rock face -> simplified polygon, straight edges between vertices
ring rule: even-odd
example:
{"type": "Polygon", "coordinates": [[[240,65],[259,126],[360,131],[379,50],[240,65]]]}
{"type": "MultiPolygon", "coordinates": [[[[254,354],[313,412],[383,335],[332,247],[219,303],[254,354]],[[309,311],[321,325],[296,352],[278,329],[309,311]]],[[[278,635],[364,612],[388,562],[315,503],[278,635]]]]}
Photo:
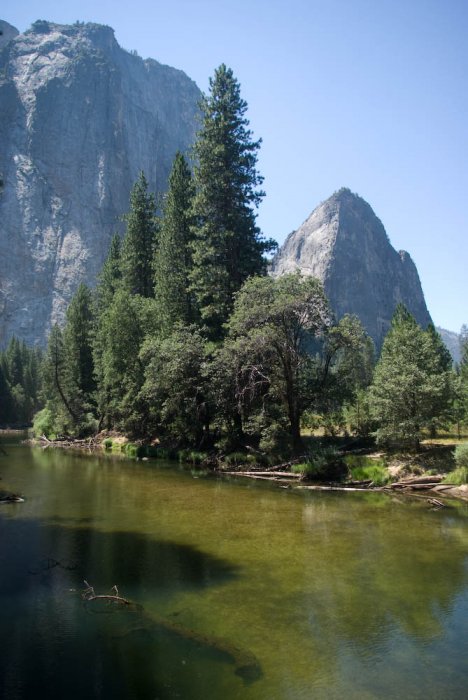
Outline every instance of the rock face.
{"type": "Polygon", "coordinates": [[[436,329],[441,336],[444,343],[448,349],[452,357],[454,363],[460,364],[462,358],[461,353],[461,349],[460,344],[461,338],[460,334],[440,327],[436,327],[436,329]]]}
{"type": "Polygon", "coordinates": [[[140,170],[144,170],[152,191],[163,192],[176,150],[186,151],[194,139],[200,90],[184,73],[149,59],[145,60],[120,48],[110,27],[93,24],[59,25],[38,20],[24,35],[3,21],[0,25],[0,120],[0,347],[13,333],[31,343],[43,344],[52,323],[61,321],[70,298],[81,281],[92,285],[105,257],[111,235],[122,228],[120,217],[128,208],[130,190],[140,170]]]}
{"type": "Polygon", "coordinates": [[[385,229],[367,202],[347,189],[342,189],[316,208],[300,228],[290,234],[272,263],[271,272],[274,276],[299,270],[303,274],[317,277],[322,281],[333,311],[338,319],[347,313],[357,315],[378,348],[380,348],[397,304],[402,302],[424,328],[431,322],[415,265],[406,251],[396,252],[389,242],[385,229]]]}

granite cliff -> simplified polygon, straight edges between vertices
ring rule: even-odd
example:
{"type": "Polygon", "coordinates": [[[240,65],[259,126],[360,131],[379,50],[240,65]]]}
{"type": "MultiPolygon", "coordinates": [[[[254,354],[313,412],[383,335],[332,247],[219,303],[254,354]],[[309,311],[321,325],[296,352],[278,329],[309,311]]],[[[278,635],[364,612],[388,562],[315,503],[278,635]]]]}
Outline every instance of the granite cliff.
{"type": "Polygon", "coordinates": [[[399,302],[403,303],[424,328],[431,320],[425,301],[416,267],[409,254],[404,251],[397,252],[391,245],[383,226],[368,203],[348,189],[343,188],[319,205],[299,228],[290,234],[272,262],[271,271],[274,276],[298,270],[303,274],[318,277],[322,282],[337,319],[348,313],[357,315],[379,349],[388,329],[396,306],[399,302]]]}
{"type": "Polygon", "coordinates": [[[462,361],[461,345],[460,347],[461,338],[461,334],[440,327],[436,327],[436,329],[441,336],[444,343],[448,349],[452,357],[454,363],[458,364],[462,361]]]}
{"type": "Polygon", "coordinates": [[[23,35],[6,22],[0,22],[0,347],[13,333],[31,343],[44,343],[51,323],[62,320],[70,298],[81,280],[92,285],[105,257],[111,235],[121,227],[120,217],[128,208],[130,190],[140,170],[144,170],[152,191],[163,192],[176,150],[186,151],[193,141],[200,93],[195,83],[182,72],[149,59],[145,60],[120,48],[110,27],[92,24],[59,25],[39,20],[23,35]]]}

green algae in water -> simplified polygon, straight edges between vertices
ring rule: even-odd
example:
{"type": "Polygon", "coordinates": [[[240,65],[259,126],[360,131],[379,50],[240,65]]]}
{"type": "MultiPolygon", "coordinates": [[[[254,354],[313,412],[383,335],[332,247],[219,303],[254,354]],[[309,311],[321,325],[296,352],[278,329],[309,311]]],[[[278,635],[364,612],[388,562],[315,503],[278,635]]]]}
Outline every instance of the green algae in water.
{"type": "Polygon", "coordinates": [[[297,493],[258,484],[195,478],[191,474],[158,462],[145,464],[8,445],[0,456],[1,487],[27,495],[26,503],[3,506],[0,512],[0,647],[0,696],[7,698],[185,698],[262,699],[337,698],[466,698],[468,635],[468,520],[465,506],[433,512],[424,501],[397,501],[379,494],[297,493]],[[102,593],[117,585],[121,594],[142,606],[142,613],[93,614],[84,608],[80,595],[84,578],[102,593]],[[38,564],[49,559],[65,564],[37,572],[38,564]]]}

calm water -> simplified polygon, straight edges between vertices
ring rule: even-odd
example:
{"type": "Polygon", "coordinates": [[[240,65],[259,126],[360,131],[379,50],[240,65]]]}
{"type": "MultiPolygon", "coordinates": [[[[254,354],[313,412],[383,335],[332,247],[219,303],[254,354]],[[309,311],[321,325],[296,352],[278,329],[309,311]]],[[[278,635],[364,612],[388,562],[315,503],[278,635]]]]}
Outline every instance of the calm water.
{"type": "Polygon", "coordinates": [[[0,697],[4,700],[113,698],[259,700],[411,698],[446,700],[468,698],[468,514],[465,506],[433,512],[424,501],[409,503],[374,494],[295,493],[254,482],[230,482],[191,474],[166,465],[84,456],[7,444],[3,437],[0,453],[0,488],[24,492],[26,503],[0,506],[0,697]],[[101,594],[117,584],[120,594],[143,607],[120,610],[81,601],[84,578],[101,594]]]}

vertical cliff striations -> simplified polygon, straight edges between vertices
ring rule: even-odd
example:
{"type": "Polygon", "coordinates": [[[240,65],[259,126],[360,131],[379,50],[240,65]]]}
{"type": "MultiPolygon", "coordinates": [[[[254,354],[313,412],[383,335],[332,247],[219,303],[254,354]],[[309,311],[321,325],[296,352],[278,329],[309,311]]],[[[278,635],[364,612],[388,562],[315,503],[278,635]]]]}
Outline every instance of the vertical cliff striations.
{"type": "Polygon", "coordinates": [[[81,280],[92,285],[101,266],[112,234],[121,228],[120,216],[128,209],[129,192],[140,170],[145,170],[152,191],[163,192],[176,150],[186,151],[193,141],[200,93],[195,83],[182,72],[149,59],[145,60],[120,48],[110,27],[93,24],[59,25],[39,20],[23,35],[3,21],[0,26],[0,346],[14,333],[32,343],[43,343],[51,324],[62,319],[71,296],[81,280]]]}
{"type": "Polygon", "coordinates": [[[357,315],[376,344],[380,347],[396,306],[401,301],[425,328],[431,320],[425,301],[416,267],[409,254],[404,251],[396,252],[389,242],[385,229],[367,202],[347,189],[342,189],[316,208],[305,222],[289,236],[273,261],[271,271],[274,276],[298,270],[304,274],[318,277],[322,282],[334,313],[339,318],[348,313],[357,315]]]}

